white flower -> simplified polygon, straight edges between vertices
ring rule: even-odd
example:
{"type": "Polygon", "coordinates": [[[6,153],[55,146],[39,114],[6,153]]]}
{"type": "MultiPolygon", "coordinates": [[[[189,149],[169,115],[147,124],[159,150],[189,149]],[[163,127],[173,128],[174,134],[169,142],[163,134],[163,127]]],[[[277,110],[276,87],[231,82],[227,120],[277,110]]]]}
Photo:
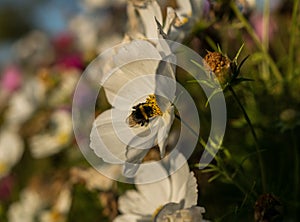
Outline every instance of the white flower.
{"type": "Polygon", "coordinates": [[[5,113],[5,120],[8,125],[20,126],[22,124],[31,117],[33,113],[40,105],[45,99],[46,91],[46,87],[43,83],[40,78],[37,77],[26,80],[25,83],[20,90],[13,94],[9,102],[7,111],[5,113]]]}
{"type": "Polygon", "coordinates": [[[21,159],[24,149],[24,145],[22,140],[18,134],[12,129],[2,129],[0,133],[0,178],[1,178],[8,174],[13,166],[21,159]]]}
{"type": "MultiPolygon", "coordinates": [[[[84,181],[86,188],[90,190],[99,189],[97,190],[107,191],[112,188],[112,187],[115,182],[115,180],[109,178],[103,175],[93,168],[83,169],[78,168],[74,168],[71,170],[72,178],[72,182],[75,183],[79,181],[84,181]]],[[[120,166],[116,165],[109,165],[102,169],[102,170],[108,173],[108,174],[112,174],[116,177],[120,176],[121,174],[121,170],[120,166]]]]}
{"type": "Polygon", "coordinates": [[[22,191],[19,201],[14,203],[10,205],[8,212],[8,222],[33,222],[42,209],[43,209],[44,205],[43,199],[41,197],[38,193],[30,189],[25,189],[27,190],[22,191]]]}
{"type": "Polygon", "coordinates": [[[203,220],[203,215],[201,214],[205,213],[205,209],[202,207],[194,206],[190,208],[181,209],[177,209],[179,208],[178,204],[171,203],[169,204],[168,204],[163,207],[155,218],[154,222],[204,222],[207,220],[203,220]]]}
{"type": "Polygon", "coordinates": [[[159,38],[160,34],[164,33],[164,37],[174,41],[181,41],[191,29],[194,24],[195,20],[201,16],[201,12],[205,1],[193,0],[176,0],[177,8],[167,7],[167,12],[166,17],[164,22],[160,6],[156,0],[144,0],[140,1],[136,0],[133,0],[128,2],[128,14],[130,23],[133,30],[133,34],[135,34],[134,31],[144,33],[145,37],[150,39],[154,39],[159,38]],[[137,11],[141,20],[142,26],[143,31],[139,30],[142,28],[137,25],[138,19],[135,15],[134,11],[137,11]],[[160,27],[160,32],[157,32],[157,22],[164,25],[160,27]]]}
{"type": "Polygon", "coordinates": [[[71,189],[67,186],[61,190],[57,199],[55,203],[51,209],[41,212],[40,217],[40,221],[43,222],[63,222],[67,221],[67,215],[69,212],[72,202],[71,189]]]}
{"type": "MultiPolygon", "coordinates": [[[[168,221],[166,220],[161,220],[164,216],[169,214],[169,209],[172,209],[177,215],[180,210],[193,207],[197,204],[197,184],[193,172],[190,172],[187,164],[184,164],[181,168],[171,175],[163,165],[157,162],[150,168],[140,168],[137,173],[135,180],[137,190],[130,190],[120,197],[118,202],[119,206],[119,210],[122,214],[115,219],[114,222],[124,222],[126,221],[135,222],[168,221]],[[165,174],[170,176],[158,182],[145,184],[142,182],[153,176],[155,174],[165,174]],[[164,210],[168,208],[168,211],[164,210]]],[[[174,162],[171,162],[171,168],[174,168],[174,162]]]]}
{"type": "Polygon", "coordinates": [[[54,107],[59,105],[68,104],[71,99],[72,96],[77,83],[80,76],[80,74],[79,70],[75,69],[68,69],[63,71],[62,71],[59,76],[59,84],[55,89],[51,90],[50,95],[47,96],[47,104],[54,107]]]}
{"type": "Polygon", "coordinates": [[[43,32],[35,30],[33,30],[27,35],[17,41],[13,46],[13,50],[14,54],[18,60],[19,63],[21,63],[35,67],[43,66],[51,64],[54,60],[55,56],[54,54],[54,50],[50,40],[47,34],[43,32]]]}
{"type": "Polygon", "coordinates": [[[108,8],[112,6],[121,6],[125,4],[127,2],[124,0],[113,0],[115,1],[107,0],[81,0],[83,7],[87,9],[88,10],[92,10],[104,8],[108,8]]]}
{"type": "Polygon", "coordinates": [[[118,48],[112,59],[113,65],[109,72],[102,73],[100,80],[112,109],[106,111],[100,114],[94,122],[91,134],[91,141],[90,145],[97,155],[102,158],[105,162],[117,164],[125,164],[125,173],[128,177],[133,176],[138,165],[147,153],[149,149],[156,145],[160,147],[161,156],[164,156],[167,136],[174,118],[173,107],[170,103],[174,101],[176,86],[175,82],[174,71],[170,65],[171,64],[161,65],[162,57],[157,48],[147,41],[135,40],[118,48]],[[147,115],[144,110],[149,108],[150,110],[147,115]]]}
{"type": "Polygon", "coordinates": [[[56,110],[51,116],[50,123],[50,128],[48,131],[32,136],[29,141],[30,150],[34,158],[41,158],[49,156],[59,152],[70,143],[73,134],[72,121],[70,112],[66,110],[56,110]]]}
{"type": "Polygon", "coordinates": [[[94,49],[97,45],[99,36],[98,35],[98,31],[97,31],[101,25],[101,22],[104,20],[102,15],[97,15],[93,17],[92,16],[83,14],[84,15],[78,15],[75,17],[71,19],[69,26],[70,31],[77,37],[78,44],[80,48],[84,51],[93,51],[94,49]]]}

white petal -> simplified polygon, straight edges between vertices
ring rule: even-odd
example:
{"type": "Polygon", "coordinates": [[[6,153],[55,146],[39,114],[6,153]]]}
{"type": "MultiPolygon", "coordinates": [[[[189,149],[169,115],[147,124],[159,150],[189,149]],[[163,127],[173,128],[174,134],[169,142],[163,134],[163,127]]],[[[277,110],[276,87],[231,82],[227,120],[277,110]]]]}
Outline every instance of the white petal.
{"type": "Polygon", "coordinates": [[[186,187],[185,200],[185,207],[188,208],[196,205],[197,203],[198,196],[197,181],[195,177],[193,172],[191,172],[187,181],[186,187]]]}
{"type": "Polygon", "coordinates": [[[174,102],[176,89],[176,85],[177,83],[175,77],[175,69],[174,65],[170,62],[168,61],[173,61],[172,56],[167,57],[169,58],[165,58],[164,57],[165,61],[160,63],[158,68],[157,70],[157,74],[155,80],[155,94],[165,98],[166,99],[168,99],[171,103],[174,102]]]}
{"type": "Polygon", "coordinates": [[[108,98],[109,102],[114,106],[121,109],[115,102],[116,96],[123,98],[132,103],[136,101],[147,94],[154,94],[155,80],[155,76],[156,70],[161,59],[161,57],[157,49],[147,41],[137,40],[122,46],[114,57],[114,61],[116,69],[111,72],[109,77],[103,81],[104,88],[108,98]],[[152,78],[140,79],[139,77],[145,76],[149,75],[150,73],[152,78]],[[122,93],[119,91],[123,87],[122,93]]]}
{"type": "MultiPolygon", "coordinates": [[[[130,129],[135,130],[134,132],[136,136],[135,137],[131,137],[130,141],[128,141],[128,147],[130,147],[140,149],[149,149],[157,145],[157,134],[159,130],[160,124],[160,118],[158,117],[154,117],[154,119],[150,120],[150,122],[147,127],[143,126],[137,126],[137,128],[132,128],[130,129]]],[[[130,155],[127,156],[130,158],[130,155]]],[[[129,137],[127,134],[127,138],[129,137]]]]}
{"type": "Polygon", "coordinates": [[[124,166],[123,173],[123,175],[129,178],[135,177],[136,175],[137,170],[138,170],[143,159],[145,157],[149,150],[147,149],[141,149],[127,148],[127,152],[126,155],[128,159],[124,166]]]}
{"type": "Polygon", "coordinates": [[[95,152],[98,156],[102,158],[105,162],[114,163],[124,163],[124,161],[129,160],[135,163],[139,162],[141,159],[132,159],[136,153],[131,153],[134,155],[127,155],[128,147],[139,149],[149,149],[155,145],[155,137],[157,133],[157,126],[152,124],[146,127],[136,126],[138,127],[130,127],[126,122],[126,116],[128,116],[128,112],[123,112],[119,110],[113,108],[102,113],[98,116],[94,122],[93,127],[91,133],[91,141],[90,146],[95,152]]]}
{"type": "Polygon", "coordinates": [[[106,95],[108,99],[112,106],[118,109],[126,111],[130,111],[133,106],[146,101],[146,99],[150,94],[154,94],[155,90],[155,77],[154,73],[146,75],[142,75],[138,76],[133,79],[126,73],[122,73],[121,75],[117,74],[112,76],[105,85],[105,89],[106,95]]]}
{"type": "Polygon", "coordinates": [[[8,173],[13,165],[15,165],[21,158],[24,150],[24,146],[23,142],[17,133],[14,132],[9,130],[4,130],[6,131],[1,131],[0,136],[0,178],[8,173]]]}
{"type": "Polygon", "coordinates": [[[126,215],[122,215],[115,218],[113,222],[151,222],[152,220],[151,221],[151,216],[147,217],[144,217],[139,215],[129,214],[124,214],[126,215]]]}
{"type": "Polygon", "coordinates": [[[115,132],[114,128],[112,124],[111,116],[111,110],[107,110],[99,115],[94,122],[90,137],[91,142],[90,143],[90,147],[93,149],[97,156],[101,157],[105,162],[112,163],[123,163],[126,159],[125,154],[127,145],[122,142],[118,137],[115,132]]]}
{"type": "MultiPolygon", "coordinates": [[[[161,56],[156,48],[149,42],[145,40],[133,40],[133,41],[127,44],[125,44],[119,49],[114,57],[114,62],[116,66],[117,67],[121,67],[127,64],[131,63],[135,61],[142,61],[151,60],[149,61],[161,60],[161,56]]],[[[145,72],[145,73],[149,72],[148,68],[152,69],[150,70],[154,70],[157,68],[151,67],[143,67],[143,65],[140,65],[141,71],[145,72]]],[[[136,72],[139,74],[138,70],[132,69],[131,72],[136,73],[136,72]]]]}
{"type": "Polygon", "coordinates": [[[194,176],[193,172],[190,172],[189,167],[184,156],[181,154],[179,152],[175,159],[169,160],[171,161],[170,166],[169,173],[175,172],[171,175],[170,181],[171,179],[171,183],[172,195],[170,201],[173,202],[179,202],[183,200],[185,201],[184,206],[185,208],[193,206],[197,204],[198,193],[197,188],[197,182],[195,177],[194,176]],[[176,171],[174,170],[183,163],[185,163],[176,171]]]}
{"type": "Polygon", "coordinates": [[[177,203],[184,199],[185,199],[185,197],[187,186],[186,186],[189,175],[190,174],[188,164],[187,166],[187,163],[185,164],[173,174],[171,176],[171,180],[172,194],[171,201],[177,203]]]}
{"type": "Polygon", "coordinates": [[[151,200],[145,199],[143,195],[140,193],[134,190],[128,190],[130,191],[126,191],[126,193],[119,198],[118,203],[119,207],[118,208],[122,213],[127,214],[146,215],[152,215],[152,214],[156,208],[153,205],[151,200]]]}
{"type": "Polygon", "coordinates": [[[168,135],[174,119],[174,108],[172,105],[169,109],[169,111],[164,114],[160,119],[160,127],[158,131],[158,137],[157,135],[158,144],[160,151],[161,156],[162,158],[165,154],[165,150],[167,142],[168,135]]]}
{"type": "Polygon", "coordinates": [[[144,25],[145,33],[146,37],[150,39],[157,39],[158,37],[157,28],[155,18],[162,24],[162,16],[160,7],[156,1],[151,1],[151,3],[146,6],[148,7],[144,8],[138,8],[138,11],[144,25]]]}
{"type": "Polygon", "coordinates": [[[163,31],[166,33],[168,33],[172,25],[173,24],[176,17],[176,15],[175,10],[171,7],[167,7],[167,14],[165,23],[163,31]]]}
{"type": "Polygon", "coordinates": [[[191,16],[192,14],[192,9],[191,0],[178,0],[180,1],[176,1],[178,6],[178,10],[177,8],[176,11],[179,15],[191,16]]]}
{"type": "Polygon", "coordinates": [[[165,204],[170,201],[169,200],[171,195],[171,186],[170,181],[168,177],[167,172],[161,164],[157,162],[153,162],[150,167],[145,164],[141,165],[137,173],[137,175],[135,179],[136,186],[138,190],[145,199],[149,202],[151,202],[151,206],[149,206],[149,210],[150,209],[152,213],[160,206],[165,204]],[[157,182],[151,183],[148,182],[149,181],[157,179],[158,177],[165,178],[157,182]]]}

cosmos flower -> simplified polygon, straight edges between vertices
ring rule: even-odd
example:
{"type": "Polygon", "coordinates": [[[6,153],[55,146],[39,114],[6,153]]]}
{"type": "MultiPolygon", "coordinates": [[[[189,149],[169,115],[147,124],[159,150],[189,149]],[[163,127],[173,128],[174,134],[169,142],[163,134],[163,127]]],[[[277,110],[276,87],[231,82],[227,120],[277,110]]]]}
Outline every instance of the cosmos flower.
{"type": "Polygon", "coordinates": [[[46,88],[45,84],[41,80],[41,79],[37,77],[33,77],[24,82],[22,88],[13,94],[11,98],[8,103],[8,108],[4,115],[6,124],[11,125],[18,126],[18,127],[28,120],[44,100],[45,100],[46,88]]]}
{"type": "MultiPolygon", "coordinates": [[[[114,180],[107,177],[98,172],[97,170],[91,167],[91,168],[86,169],[74,168],[71,169],[72,181],[74,183],[82,182],[83,181],[87,189],[92,190],[96,190],[107,191],[111,189],[115,182],[114,180]]],[[[110,172],[112,174],[116,175],[116,177],[121,174],[121,167],[117,165],[108,165],[105,169],[106,172],[110,172]]]]}
{"type": "Polygon", "coordinates": [[[176,204],[168,204],[164,206],[164,208],[160,211],[160,215],[156,218],[155,222],[204,222],[207,220],[203,220],[203,218],[202,214],[205,213],[205,209],[203,207],[199,207],[195,206],[190,208],[182,209],[177,210],[176,204]]]}
{"type": "Polygon", "coordinates": [[[29,144],[31,153],[34,158],[41,158],[49,156],[59,152],[69,144],[73,135],[71,115],[69,111],[61,109],[56,111],[51,115],[49,125],[48,123],[49,129],[45,129],[45,132],[38,134],[36,134],[29,139],[29,144]]]}
{"type": "Polygon", "coordinates": [[[24,189],[20,195],[20,200],[11,204],[8,211],[8,221],[11,222],[32,222],[36,218],[43,208],[44,206],[44,202],[40,195],[35,191],[31,189],[24,189]]]}
{"type": "Polygon", "coordinates": [[[158,144],[162,158],[165,154],[166,140],[174,118],[172,102],[175,96],[175,84],[174,69],[167,64],[162,66],[160,62],[164,59],[155,46],[147,41],[135,40],[117,49],[117,53],[113,57],[114,67],[113,71],[105,73],[101,76],[101,85],[103,85],[105,93],[109,102],[113,108],[100,114],[94,122],[91,134],[91,141],[90,146],[98,156],[102,158],[105,162],[117,164],[125,164],[125,175],[129,177],[134,174],[139,164],[150,148],[158,144]]]}
{"type": "Polygon", "coordinates": [[[41,32],[41,31],[34,30],[30,32],[30,33],[19,40],[13,45],[13,52],[16,57],[17,61],[21,64],[25,64],[35,68],[38,67],[46,65],[50,65],[54,60],[54,51],[50,40],[46,33],[41,32]]]}
{"type": "Polygon", "coordinates": [[[71,68],[67,69],[58,69],[59,75],[59,76],[54,75],[53,77],[49,76],[51,82],[51,79],[59,78],[59,84],[53,89],[52,89],[47,98],[47,104],[54,107],[65,105],[69,105],[70,100],[71,100],[73,94],[77,83],[79,78],[80,78],[80,72],[78,69],[74,68],[71,68]]]}
{"type": "MultiPolygon", "coordinates": [[[[197,184],[193,172],[190,172],[187,164],[185,164],[178,170],[174,173],[170,175],[167,168],[160,162],[155,162],[152,168],[144,168],[144,170],[139,170],[135,178],[136,190],[130,190],[120,197],[118,202],[119,206],[119,210],[122,214],[115,219],[114,222],[123,222],[127,221],[136,222],[149,222],[154,221],[158,222],[177,221],[194,221],[201,222],[204,209],[196,206],[197,202],[197,184]],[[165,174],[170,176],[158,182],[153,183],[143,184],[144,179],[152,176],[154,172],[157,174],[165,174]],[[183,220],[170,220],[175,217],[183,220]]],[[[170,164],[172,169],[172,167],[175,161],[170,164]]]]}
{"type": "Polygon", "coordinates": [[[24,145],[22,140],[15,130],[6,128],[5,130],[1,130],[0,133],[0,178],[1,178],[8,174],[13,166],[20,160],[23,154],[24,149],[24,145]]]}
{"type": "Polygon", "coordinates": [[[164,24],[161,28],[161,31],[165,34],[168,39],[175,41],[181,41],[185,36],[187,31],[191,29],[196,19],[200,17],[202,13],[201,12],[205,2],[204,1],[186,0],[177,0],[176,3],[177,6],[175,10],[171,7],[167,7],[166,16],[165,20],[163,19],[162,10],[160,6],[156,0],[144,1],[133,0],[128,2],[128,7],[129,21],[132,28],[138,29],[138,33],[143,33],[145,37],[151,39],[155,39],[159,37],[157,30],[157,23],[164,24]],[[143,31],[139,30],[139,26],[137,25],[138,19],[135,15],[135,11],[137,11],[139,15],[143,29],[143,31]]]}
{"type": "Polygon", "coordinates": [[[67,216],[71,207],[72,199],[70,186],[65,186],[60,192],[54,204],[51,208],[51,209],[41,212],[40,217],[40,221],[43,222],[63,222],[67,221],[67,216]]]}

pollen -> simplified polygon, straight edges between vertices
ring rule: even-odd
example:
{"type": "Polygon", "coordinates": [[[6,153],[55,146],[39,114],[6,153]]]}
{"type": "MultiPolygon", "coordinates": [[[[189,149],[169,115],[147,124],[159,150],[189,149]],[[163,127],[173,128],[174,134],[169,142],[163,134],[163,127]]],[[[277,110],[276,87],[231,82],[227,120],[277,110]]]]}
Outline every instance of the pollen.
{"type": "Polygon", "coordinates": [[[153,94],[151,94],[146,100],[145,106],[151,107],[152,111],[149,117],[158,116],[162,116],[163,114],[160,108],[157,103],[156,98],[157,97],[153,94]]]}

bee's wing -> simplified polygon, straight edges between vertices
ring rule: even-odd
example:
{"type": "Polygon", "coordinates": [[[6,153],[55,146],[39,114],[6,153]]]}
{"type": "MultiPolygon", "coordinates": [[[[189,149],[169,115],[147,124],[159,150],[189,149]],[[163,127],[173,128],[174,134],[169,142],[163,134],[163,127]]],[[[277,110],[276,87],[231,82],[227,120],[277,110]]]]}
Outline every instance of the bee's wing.
{"type": "Polygon", "coordinates": [[[135,119],[132,113],[131,115],[129,115],[126,119],[126,123],[131,127],[133,127],[137,125],[138,124],[135,119]]]}

